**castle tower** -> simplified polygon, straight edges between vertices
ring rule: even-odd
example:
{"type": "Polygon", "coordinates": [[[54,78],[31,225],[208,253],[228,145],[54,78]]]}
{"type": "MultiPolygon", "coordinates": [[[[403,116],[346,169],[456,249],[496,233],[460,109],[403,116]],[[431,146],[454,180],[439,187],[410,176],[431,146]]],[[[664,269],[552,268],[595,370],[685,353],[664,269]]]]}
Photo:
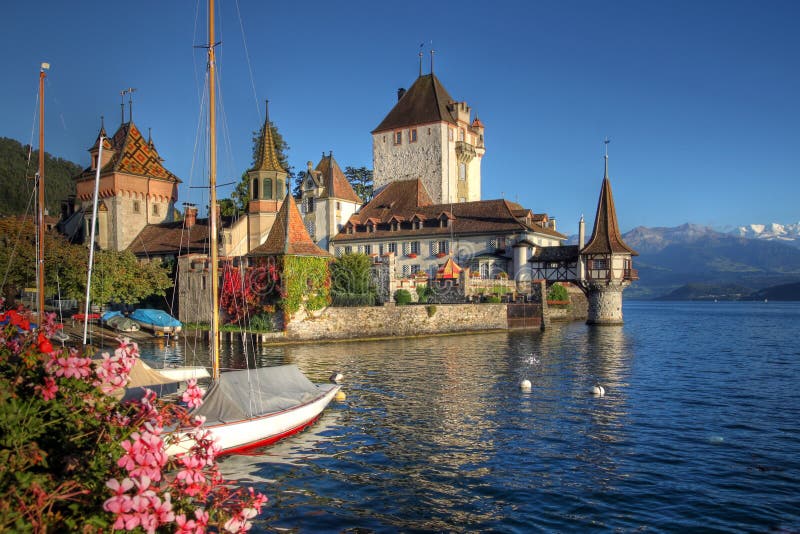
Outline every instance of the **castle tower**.
{"type": "Polygon", "coordinates": [[[260,134],[255,164],[247,173],[250,180],[250,200],[248,206],[248,232],[249,250],[256,248],[266,239],[278,213],[286,192],[288,172],[284,169],[279,159],[268,111],[268,100],[265,121],[260,134]]]}
{"type": "Polygon", "coordinates": [[[320,248],[327,251],[330,238],[337,234],[342,227],[363,203],[355,192],[333,156],[331,151],[327,157],[324,153],[316,168],[312,168],[312,162],[308,161],[308,168],[302,186],[302,195],[301,210],[307,231],[320,248]]]}
{"type": "MultiPolygon", "coordinates": [[[[127,248],[146,225],[172,222],[180,179],[163,166],[163,161],[152,142],[145,139],[131,119],[128,123],[122,123],[113,136],[107,138],[105,129],[102,124],[95,143],[89,150],[92,162],[82,173],[75,177],[77,208],[88,214],[92,213],[92,206],[96,168],[100,167],[99,197],[97,231],[97,244],[102,249],[123,250],[127,248]],[[103,140],[102,160],[98,161],[101,137],[103,140]]],[[[91,216],[87,215],[84,220],[89,225],[91,216]]]]}
{"type": "Polygon", "coordinates": [[[434,203],[451,203],[481,200],[481,160],[485,153],[484,138],[484,125],[477,117],[471,121],[471,108],[464,102],[455,102],[435,75],[431,73],[420,76],[407,91],[403,89],[398,90],[398,101],[372,133],[374,181],[375,190],[391,182],[413,179],[420,179],[430,194],[434,203]]]}
{"type": "Polygon", "coordinates": [[[580,268],[582,273],[581,282],[586,292],[589,304],[587,324],[608,325],[623,324],[622,299],[623,290],[639,277],[632,267],[632,257],[639,254],[623,242],[619,229],[608,172],[608,156],[605,155],[605,171],[598,203],[593,232],[588,244],[580,250],[580,268]]]}

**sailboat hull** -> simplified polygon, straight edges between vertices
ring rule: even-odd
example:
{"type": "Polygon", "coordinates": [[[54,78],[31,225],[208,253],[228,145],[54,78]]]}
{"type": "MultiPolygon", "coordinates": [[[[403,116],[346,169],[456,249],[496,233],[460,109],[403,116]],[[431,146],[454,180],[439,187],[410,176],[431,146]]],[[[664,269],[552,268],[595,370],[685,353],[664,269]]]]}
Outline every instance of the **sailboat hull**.
{"type": "MultiPolygon", "coordinates": [[[[243,451],[257,447],[269,445],[304,430],[315,422],[340,389],[340,385],[326,384],[319,386],[321,392],[318,396],[302,404],[284,410],[242,420],[203,425],[203,428],[209,431],[220,448],[220,454],[229,454],[243,451]]],[[[194,443],[193,439],[185,433],[179,432],[177,442],[167,448],[167,454],[173,456],[187,452],[194,443]]]]}

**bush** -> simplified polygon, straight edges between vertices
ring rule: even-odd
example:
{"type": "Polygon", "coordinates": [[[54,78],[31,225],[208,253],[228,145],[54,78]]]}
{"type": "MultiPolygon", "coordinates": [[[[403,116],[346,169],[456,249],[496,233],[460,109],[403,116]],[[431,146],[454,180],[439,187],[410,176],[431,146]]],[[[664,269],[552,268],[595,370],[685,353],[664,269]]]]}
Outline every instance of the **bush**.
{"type": "Polygon", "coordinates": [[[434,305],[429,305],[425,308],[427,314],[429,318],[434,316],[437,310],[436,306],[434,305]]]}
{"type": "Polygon", "coordinates": [[[486,298],[486,302],[489,303],[501,303],[501,297],[497,295],[491,295],[486,298]]]}
{"type": "Polygon", "coordinates": [[[418,296],[418,303],[426,303],[430,301],[430,299],[434,294],[434,289],[427,285],[416,285],[416,292],[418,296]]]}
{"type": "MultiPolygon", "coordinates": [[[[161,401],[148,391],[142,399],[122,404],[117,399],[138,356],[138,346],[124,341],[111,357],[107,352],[99,363],[74,348],[54,348],[49,339],[57,330],[52,313],[34,334],[23,314],[13,310],[0,314],[0,503],[0,531],[75,532],[108,532],[116,530],[175,532],[181,523],[196,529],[215,530],[244,524],[265,501],[265,496],[233,488],[222,480],[215,459],[217,449],[204,428],[180,405],[161,401]],[[168,427],[188,428],[196,443],[182,458],[168,457],[165,448],[179,438],[168,431],[168,427]]],[[[192,407],[202,394],[195,382],[190,384],[182,400],[192,407]]]]}
{"type": "Polygon", "coordinates": [[[553,283],[549,289],[547,295],[547,301],[569,301],[569,293],[565,287],[558,283],[553,283]]]}
{"type": "Polygon", "coordinates": [[[352,307],[371,306],[375,305],[376,295],[372,293],[368,293],[360,294],[336,291],[332,291],[331,295],[332,299],[332,305],[339,307],[352,307]]]}
{"type": "Polygon", "coordinates": [[[492,288],[492,292],[494,295],[501,296],[507,293],[508,292],[508,288],[504,286],[498,285],[497,285],[492,288]]]}
{"type": "Polygon", "coordinates": [[[394,299],[397,305],[407,305],[412,302],[412,298],[411,294],[408,290],[404,289],[398,289],[394,295],[394,299]]]}

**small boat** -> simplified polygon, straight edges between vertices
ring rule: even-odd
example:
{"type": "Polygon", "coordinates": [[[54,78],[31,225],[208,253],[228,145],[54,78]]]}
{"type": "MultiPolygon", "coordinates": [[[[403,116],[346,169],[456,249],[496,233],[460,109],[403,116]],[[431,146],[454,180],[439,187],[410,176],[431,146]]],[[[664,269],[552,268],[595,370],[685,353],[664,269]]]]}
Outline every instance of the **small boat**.
{"type": "Polygon", "coordinates": [[[141,327],[152,331],[156,333],[165,333],[170,334],[179,333],[182,328],[182,323],[163,310],[149,309],[138,309],[130,314],[130,318],[137,322],[141,327]]]}
{"type": "Polygon", "coordinates": [[[101,317],[101,321],[108,326],[120,332],[134,332],[140,330],[140,325],[135,321],[127,317],[123,316],[121,312],[117,311],[107,311],[101,317]]]}
{"type": "MultiPolygon", "coordinates": [[[[201,406],[192,411],[192,415],[206,417],[202,427],[210,432],[220,449],[221,454],[235,453],[255,447],[268,445],[301,431],[313,424],[341,387],[336,384],[313,384],[294,364],[281,366],[244,370],[227,371],[214,380],[205,395],[201,406]]],[[[178,431],[176,435],[178,440],[167,448],[167,455],[177,455],[188,451],[195,442],[189,435],[178,431]]]]}

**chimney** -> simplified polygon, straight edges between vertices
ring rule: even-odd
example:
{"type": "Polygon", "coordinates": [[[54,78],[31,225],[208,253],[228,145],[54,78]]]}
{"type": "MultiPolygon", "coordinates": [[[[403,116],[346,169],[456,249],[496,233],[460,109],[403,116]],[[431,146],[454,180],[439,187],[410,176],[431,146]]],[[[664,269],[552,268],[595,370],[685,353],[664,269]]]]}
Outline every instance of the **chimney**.
{"type": "Polygon", "coordinates": [[[578,244],[579,250],[583,249],[585,245],[585,224],[583,215],[582,213],[579,223],[579,233],[578,244]]]}
{"type": "Polygon", "coordinates": [[[196,224],[198,211],[197,207],[193,204],[184,204],[185,208],[184,221],[184,225],[186,229],[190,229],[196,224]]]}
{"type": "Polygon", "coordinates": [[[550,221],[550,228],[555,231],[557,231],[557,226],[556,219],[555,217],[551,217],[549,223],[550,221]]]}
{"type": "Polygon", "coordinates": [[[397,99],[398,101],[402,99],[402,98],[406,92],[406,89],[401,87],[402,88],[398,88],[397,93],[397,99]]]}

